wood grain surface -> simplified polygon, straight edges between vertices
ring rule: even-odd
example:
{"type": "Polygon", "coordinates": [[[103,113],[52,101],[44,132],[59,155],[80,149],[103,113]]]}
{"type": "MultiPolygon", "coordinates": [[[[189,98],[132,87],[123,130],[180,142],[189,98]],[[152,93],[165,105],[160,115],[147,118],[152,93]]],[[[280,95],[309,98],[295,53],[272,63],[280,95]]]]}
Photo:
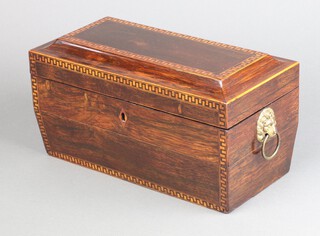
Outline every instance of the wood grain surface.
{"type": "MultiPolygon", "coordinates": [[[[32,50],[29,52],[34,108],[43,140],[48,154],[194,203],[226,213],[231,211],[255,195],[289,171],[298,121],[299,97],[299,63],[250,50],[141,25],[113,18],[105,18],[32,50]],[[261,156],[261,146],[256,137],[257,121],[261,110],[266,107],[271,107],[275,112],[278,132],[281,138],[281,145],[277,156],[268,162],[261,156]]],[[[277,143],[274,138],[267,143],[267,152],[271,153],[277,143]]]]}
{"type": "MultiPolygon", "coordinates": [[[[267,106],[274,110],[277,124],[276,126],[281,140],[280,148],[275,158],[269,161],[265,160],[261,154],[261,144],[256,137],[256,127],[258,118],[260,113],[255,114],[228,131],[227,136],[228,149],[227,150],[228,155],[229,189],[229,206],[230,210],[235,208],[264,189],[289,171],[294,143],[298,124],[299,97],[299,89],[297,88],[280,99],[267,106]]],[[[272,138],[267,144],[266,149],[267,153],[272,153],[276,146],[276,138],[272,138]]]]}
{"type": "Polygon", "coordinates": [[[43,112],[43,119],[51,148],[56,152],[80,158],[109,168],[115,170],[120,171],[139,178],[162,185],[205,200],[218,203],[219,192],[218,163],[215,161],[197,159],[155,146],[137,141],[131,138],[104,130],[100,128],[90,126],[43,112]]]}
{"type": "Polygon", "coordinates": [[[148,108],[143,107],[123,101],[73,87],[39,78],[37,80],[41,110],[57,116],[62,117],[85,124],[121,134],[128,137],[150,144],[162,147],[166,149],[193,156],[200,159],[218,161],[217,157],[219,150],[219,139],[218,134],[219,130],[214,127],[185,119],[148,108]],[[122,113],[127,117],[124,122],[119,115],[122,113]]]}

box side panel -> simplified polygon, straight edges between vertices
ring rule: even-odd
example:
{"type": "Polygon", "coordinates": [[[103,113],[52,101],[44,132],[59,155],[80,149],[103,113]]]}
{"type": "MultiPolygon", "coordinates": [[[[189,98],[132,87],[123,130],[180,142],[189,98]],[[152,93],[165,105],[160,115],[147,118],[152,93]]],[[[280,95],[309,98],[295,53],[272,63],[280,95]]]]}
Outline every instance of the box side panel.
{"type": "MultiPolygon", "coordinates": [[[[227,124],[228,127],[232,127],[274,101],[278,99],[299,86],[299,63],[285,60],[285,62],[277,69],[265,74],[260,75],[262,82],[253,87],[249,87],[241,94],[239,94],[230,100],[228,101],[227,108],[228,115],[227,124]]],[[[237,90],[237,86],[234,86],[234,90],[237,90]]],[[[232,94],[237,94],[237,92],[233,92],[232,94]]]]}
{"type": "Polygon", "coordinates": [[[38,119],[41,123],[42,134],[45,139],[49,154],[90,168],[95,169],[162,192],[220,211],[225,211],[226,196],[225,155],[220,151],[222,140],[225,148],[224,132],[214,127],[184,119],[126,102],[37,77],[33,76],[34,97],[37,101],[39,115],[38,119]],[[126,117],[126,121],[122,122],[122,112],[126,117]]]}
{"type": "MultiPolygon", "coordinates": [[[[261,153],[261,148],[262,144],[257,140],[257,122],[260,112],[255,114],[228,131],[227,138],[229,144],[228,149],[229,181],[229,206],[232,210],[257,194],[289,171],[298,122],[298,103],[299,87],[292,91],[278,100],[269,105],[274,111],[277,123],[276,127],[281,139],[280,149],[275,157],[268,161],[264,159],[261,153]]],[[[266,153],[272,153],[277,144],[276,137],[267,142],[266,153]]]]}
{"type": "Polygon", "coordinates": [[[41,116],[39,104],[39,93],[38,88],[37,79],[35,75],[36,73],[35,62],[33,58],[34,57],[30,57],[30,64],[31,82],[32,92],[33,104],[35,115],[37,119],[38,124],[43,141],[46,150],[49,154],[51,152],[50,147],[47,136],[44,126],[44,124],[41,116]]]}

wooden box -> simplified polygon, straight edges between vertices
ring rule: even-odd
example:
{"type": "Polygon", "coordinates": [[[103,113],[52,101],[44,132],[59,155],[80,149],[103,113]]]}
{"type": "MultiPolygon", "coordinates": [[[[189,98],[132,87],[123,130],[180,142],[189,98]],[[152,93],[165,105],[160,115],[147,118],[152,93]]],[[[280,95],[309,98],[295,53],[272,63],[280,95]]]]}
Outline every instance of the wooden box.
{"type": "Polygon", "coordinates": [[[293,61],[250,50],[107,17],[32,50],[29,54],[32,83],[34,107],[45,147],[49,155],[93,169],[221,212],[229,212],[262,190],[289,171],[298,120],[299,64],[293,61]]]}

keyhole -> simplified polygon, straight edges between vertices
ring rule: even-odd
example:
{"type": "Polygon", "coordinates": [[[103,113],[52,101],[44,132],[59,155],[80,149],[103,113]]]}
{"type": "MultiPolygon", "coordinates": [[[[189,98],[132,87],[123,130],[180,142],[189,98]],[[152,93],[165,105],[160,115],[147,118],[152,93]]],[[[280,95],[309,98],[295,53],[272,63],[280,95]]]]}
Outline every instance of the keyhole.
{"type": "Polygon", "coordinates": [[[126,114],[123,112],[122,113],[121,111],[120,116],[122,122],[126,122],[127,118],[126,114]]]}

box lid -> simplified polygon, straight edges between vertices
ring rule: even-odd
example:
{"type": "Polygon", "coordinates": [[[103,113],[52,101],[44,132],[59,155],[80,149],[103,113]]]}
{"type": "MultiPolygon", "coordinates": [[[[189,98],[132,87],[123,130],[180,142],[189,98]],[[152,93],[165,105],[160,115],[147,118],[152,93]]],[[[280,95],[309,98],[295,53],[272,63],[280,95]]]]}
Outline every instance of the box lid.
{"type": "Polygon", "coordinates": [[[90,90],[130,102],[226,129],[230,128],[246,118],[292,90],[298,86],[299,66],[297,62],[276,57],[263,53],[159,29],[114,18],[107,17],[30,51],[30,60],[35,64],[35,68],[30,72],[38,76],[90,90]]]}

